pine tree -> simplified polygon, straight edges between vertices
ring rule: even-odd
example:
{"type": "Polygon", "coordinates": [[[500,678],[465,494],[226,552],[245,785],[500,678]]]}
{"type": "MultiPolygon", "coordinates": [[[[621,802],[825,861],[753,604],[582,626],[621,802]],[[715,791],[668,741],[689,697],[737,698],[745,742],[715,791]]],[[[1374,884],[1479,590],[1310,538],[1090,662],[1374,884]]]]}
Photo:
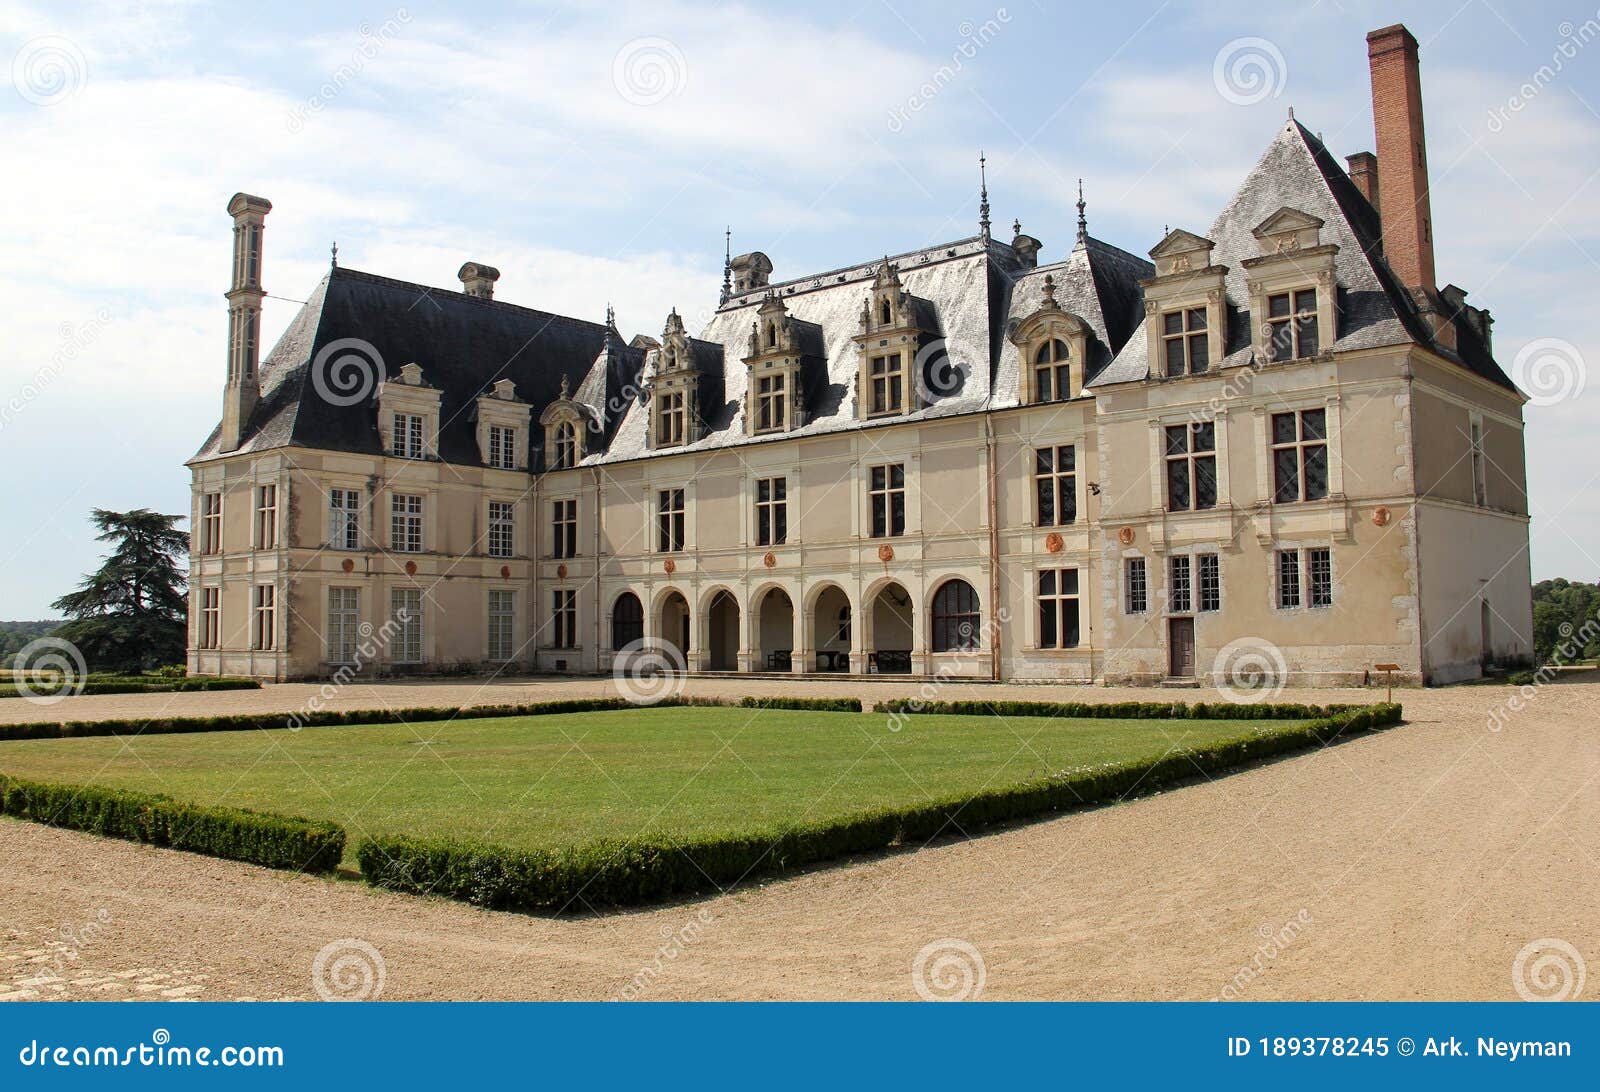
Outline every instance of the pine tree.
{"type": "Polygon", "coordinates": [[[102,565],[78,589],[56,600],[52,606],[72,619],[55,634],[75,644],[93,671],[139,671],[184,661],[187,623],[186,577],[178,562],[189,550],[189,535],[173,526],[184,517],[160,514],[144,508],[122,513],[95,508],[91,518],[100,532],[98,540],[114,546],[102,565]]]}

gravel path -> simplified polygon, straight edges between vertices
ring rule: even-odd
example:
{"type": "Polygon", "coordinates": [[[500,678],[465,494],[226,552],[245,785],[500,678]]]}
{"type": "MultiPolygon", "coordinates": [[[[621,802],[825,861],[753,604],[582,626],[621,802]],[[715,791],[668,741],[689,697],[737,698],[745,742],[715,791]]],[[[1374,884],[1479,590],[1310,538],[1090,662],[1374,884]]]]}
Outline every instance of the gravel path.
{"type": "MultiPolygon", "coordinates": [[[[353,882],[301,877],[0,819],[0,998],[316,998],[320,990],[361,990],[376,963],[366,949],[346,944],[313,971],[324,946],[355,939],[379,953],[383,999],[828,998],[898,999],[966,993],[993,999],[1517,999],[1513,963],[1536,940],[1576,974],[1580,961],[1600,966],[1600,682],[1550,684],[1494,732],[1486,724],[1511,689],[1482,687],[1403,692],[1408,726],[1146,799],[751,887],[721,898],[608,916],[555,920],[485,912],[452,902],[384,894],[353,882]]],[[[262,693],[79,697],[47,710],[51,718],[95,716],[262,708],[295,709],[313,689],[275,686],[262,693]]],[[[454,704],[480,686],[455,683],[348,688],[344,698],[388,705],[454,704]]],[[[596,682],[497,684],[490,702],[602,690],[596,682]]],[[[1012,688],[1021,697],[1127,698],[1128,691],[1012,688]]],[[[696,682],[698,691],[775,692],[794,684],[696,682]]],[[[1287,692],[1287,700],[1363,700],[1370,692],[1287,692]]],[[[1526,958],[1523,990],[1559,992],[1561,977],[1535,982],[1526,958]]],[[[907,694],[904,684],[870,684],[848,690],[907,694]]]]}

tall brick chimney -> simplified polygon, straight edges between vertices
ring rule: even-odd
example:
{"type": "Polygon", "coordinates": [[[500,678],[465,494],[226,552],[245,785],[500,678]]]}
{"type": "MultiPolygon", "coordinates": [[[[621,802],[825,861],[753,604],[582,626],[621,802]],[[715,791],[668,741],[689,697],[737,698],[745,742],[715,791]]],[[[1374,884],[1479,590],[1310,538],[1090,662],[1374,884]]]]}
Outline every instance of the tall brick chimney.
{"type": "Polygon", "coordinates": [[[1431,296],[1437,293],[1417,41],[1403,25],[1396,24],[1367,34],[1378,166],[1382,176],[1379,204],[1384,254],[1394,273],[1407,288],[1431,296]]]}

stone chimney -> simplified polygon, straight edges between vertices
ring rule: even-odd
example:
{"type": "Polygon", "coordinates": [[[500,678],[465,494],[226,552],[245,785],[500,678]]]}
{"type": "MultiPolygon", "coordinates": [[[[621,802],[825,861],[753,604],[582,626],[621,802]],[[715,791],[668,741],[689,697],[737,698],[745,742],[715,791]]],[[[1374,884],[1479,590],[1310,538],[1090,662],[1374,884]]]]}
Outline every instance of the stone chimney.
{"type": "Polygon", "coordinates": [[[1367,34],[1378,164],[1382,173],[1380,214],[1384,256],[1397,277],[1416,296],[1436,296],[1436,281],[1417,41],[1403,25],[1396,24],[1367,34]]]}
{"type": "Polygon", "coordinates": [[[762,252],[757,251],[733,257],[729,262],[732,293],[738,294],[765,287],[769,284],[769,278],[773,268],[771,260],[762,252]]]}
{"type": "Polygon", "coordinates": [[[262,301],[266,293],[261,284],[261,265],[264,219],[273,206],[265,198],[237,192],[226,207],[234,222],[234,236],[231,287],[225,294],[229,310],[229,341],[220,446],[223,452],[236,450],[240,446],[251,415],[260,397],[259,362],[259,332],[262,301]]]}
{"type": "Polygon", "coordinates": [[[1352,181],[1375,210],[1379,208],[1380,193],[1379,189],[1378,162],[1376,156],[1370,152],[1360,152],[1347,157],[1348,172],[1352,181]]]}
{"type": "Polygon", "coordinates": [[[463,292],[467,295],[485,299],[493,299],[494,286],[501,274],[495,267],[469,261],[462,266],[458,272],[458,277],[462,284],[463,292]]]}

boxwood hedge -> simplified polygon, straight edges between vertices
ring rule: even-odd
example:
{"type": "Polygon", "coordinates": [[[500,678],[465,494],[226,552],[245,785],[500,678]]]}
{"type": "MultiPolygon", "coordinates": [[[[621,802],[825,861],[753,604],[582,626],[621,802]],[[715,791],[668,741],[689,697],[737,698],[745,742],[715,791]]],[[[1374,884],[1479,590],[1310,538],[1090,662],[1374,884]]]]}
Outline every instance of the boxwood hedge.
{"type": "Polygon", "coordinates": [[[1097,765],[1011,786],[898,808],[874,810],[779,830],[755,831],[678,841],[656,836],[624,842],[607,841],[551,850],[522,850],[471,842],[381,836],[364,839],[356,848],[362,874],[370,884],[395,891],[443,895],[494,909],[543,912],[646,903],[723,888],[753,875],[783,871],[823,860],[928,840],[941,834],[1121,799],[1275,755],[1331,742],[1342,736],[1400,724],[1403,711],[1397,703],[1342,709],[1306,723],[1171,752],[1155,760],[1097,765]]]}
{"type": "Polygon", "coordinates": [[[321,873],[335,868],[342,856],[347,835],[339,825],[224,807],[201,807],[159,795],[104,787],[43,783],[0,774],[0,814],[50,825],[281,869],[321,873]]]}
{"type": "Polygon", "coordinates": [[[1233,720],[1326,718],[1366,707],[1350,705],[1319,706],[1293,703],[1266,703],[1250,704],[1223,702],[1109,702],[1103,703],[996,700],[921,701],[916,699],[896,699],[876,703],[875,712],[905,715],[954,715],[1083,719],[1096,718],[1119,719],[1208,719],[1233,720]]]}
{"type": "MultiPolygon", "coordinates": [[[[130,677],[96,678],[92,676],[73,686],[73,695],[95,695],[260,689],[262,684],[254,679],[223,677],[166,678],[150,677],[130,677]]],[[[19,697],[26,696],[15,683],[0,683],[0,698],[19,697]]],[[[41,683],[33,686],[31,693],[45,695],[57,693],[50,686],[41,683]]]]}

